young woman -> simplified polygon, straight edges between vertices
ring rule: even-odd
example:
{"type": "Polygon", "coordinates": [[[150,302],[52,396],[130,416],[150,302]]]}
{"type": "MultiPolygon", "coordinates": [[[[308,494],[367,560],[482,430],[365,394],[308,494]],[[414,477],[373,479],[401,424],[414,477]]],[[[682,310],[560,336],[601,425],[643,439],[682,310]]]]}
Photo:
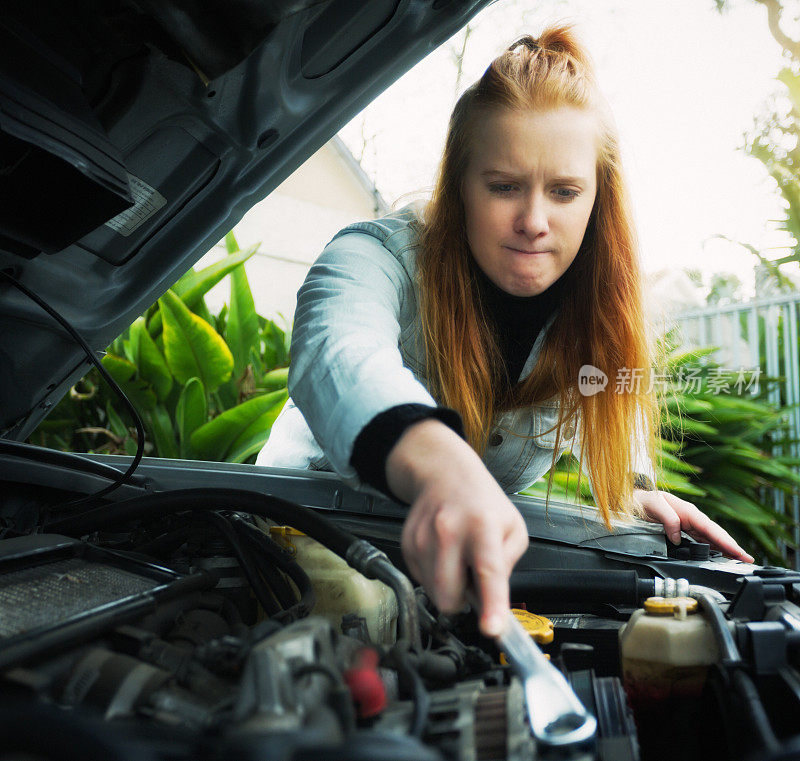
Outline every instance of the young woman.
{"type": "Polygon", "coordinates": [[[402,552],[409,568],[444,612],[460,608],[470,571],[481,603],[481,629],[490,636],[500,633],[509,601],[508,578],[529,543],[524,520],[506,495],[526,488],[551,468],[566,448],[571,448],[588,474],[602,519],[637,514],[661,522],[673,543],[684,529],[740,560],[753,561],[725,531],[688,502],[652,488],[657,406],[647,387],[651,365],[644,325],[639,264],[615,129],[587,58],[568,27],[555,27],[513,43],[461,97],[454,109],[433,197],[420,216],[409,208],[385,219],[353,225],[340,232],[316,261],[298,295],[289,384],[291,399],[276,422],[258,464],[335,470],[353,486],[369,485],[411,505],[402,533],[402,552]],[[605,373],[609,384],[598,393],[583,393],[580,375],[605,373]]]}

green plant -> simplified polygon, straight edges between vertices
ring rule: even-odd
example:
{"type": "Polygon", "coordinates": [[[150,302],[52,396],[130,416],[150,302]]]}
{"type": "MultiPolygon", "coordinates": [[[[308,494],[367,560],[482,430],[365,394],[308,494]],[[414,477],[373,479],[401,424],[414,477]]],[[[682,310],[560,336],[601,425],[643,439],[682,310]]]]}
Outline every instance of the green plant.
{"type": "Polygon", "coordinates": [[[662,470],[659,475],[659,487],[686,498],[723,526],[755,557],[768,557],[772,562],[785,563],[778,548],[780,540],[791,544],[792,517],[780,512],[772,504],[774,494],[781,493],[789,500],[800,488],[800,475],[796,472],[797,459],[784,454],[790,443],[786,407],[777,407],[767,401],[768,390],[782,379],[762,377],[756,394],[753,387],[746,396],[738,372],[724,369],[710,359],[714,348],[678,353],[672,346],[667,365],[669,379],[664,401],[662,470]],[[689,394],[680,380],[690,366],[696,381],[689,394]]]}
{"type": "MultiPolygon", "coordinates": [[[[665,366],[658,376],[662,381],[662,431],[657,454],[657,487],[692,502],[724,527],[753,555],[778,563],[785,563],[779,550],[779,541],[791,543],[792,518],[776,509],[772,503],[776,491],[789,499],[800,489],[800,477],[796,471],[798,460],[789,456],[771,453],[774,446],[788,450],[787,407],[776,407],[767,401],[768,388],[781,379],[762,379],[757,395],[741,395],[746,390],[737,372],[724,369],[710,359],[715,348],[678,352],[672,335],[664,338],[665,366]]],[[[577,461],[566,453],[556,466],[550,498],[593,505],[587,479],[583,475],[577,500],[577,461]]],[[[547,494],[546,476],[523,493],[539,496],[547,494]]]]}
{"type": "MultiPolygon", "coordinates": [[[[147,436],[146,452],[153,456],[237,462],[251,462],[268,437],[271,426],[289,395],[286,390],[290,337],[288,329],[257,314],[244,264],[257,250],[257,246],[241,251],[232,233],[226,236],[227,257],[201,271],[190,270],[109,346],[102,364],[133,402],[143,419],[147,436]],[[226,277],[230,278],[230,300],[216,316],[210,313],[203,296],[226,277]]],[[[119,414],[119,401],[92,370],[69,393],[30,437],[30,442],[63,450],[132,454],[136,450],[135,431],[119,414]]]]}

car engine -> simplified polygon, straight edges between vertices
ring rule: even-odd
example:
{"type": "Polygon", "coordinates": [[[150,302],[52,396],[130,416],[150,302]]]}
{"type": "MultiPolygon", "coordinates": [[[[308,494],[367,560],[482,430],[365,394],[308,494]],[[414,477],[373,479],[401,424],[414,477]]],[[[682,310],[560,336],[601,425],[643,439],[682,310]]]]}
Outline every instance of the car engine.
{"type": "MultiPolygon", "coordinates": [[[[218,488],[164,490],[90,509],[53,510],[53,493],[7,483],[0,505],[4,528],[0,551],[0,760],[93,758],[124,759],[402,760],[597,759],[793,758],[800,750],[800,676],[796,668],[800,638],[800,574],[764,567],[727,581],[720,590],[643,569],[522,568],[511,578],[514,614],[597,723],[594,737],[571,743],[542,742],[531,729],[531,718],[554,696],[530,691],[495,643],[480,636],[472,610],[445,617],[403,572],[397,536],[384,529],[366,542],[317,511],[251,490],[218,488]]],[[[687,541],[682,554],[709,568],[708,549],[687,541]]]]}

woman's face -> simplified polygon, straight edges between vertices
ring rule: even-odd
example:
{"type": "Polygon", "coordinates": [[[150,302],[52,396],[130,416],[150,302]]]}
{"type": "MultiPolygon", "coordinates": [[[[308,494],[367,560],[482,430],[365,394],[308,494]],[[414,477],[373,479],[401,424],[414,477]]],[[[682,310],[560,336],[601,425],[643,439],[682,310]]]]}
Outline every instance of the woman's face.
{"type": "Polygon", "coordinates": [[[489,279],[505,292],[518,296],[537,296],[555,282],[569,267],[580,248],[596,196],[596,168],[598,157],[598,120],[591,112],[571,107],[560,107],[540,112],[503,109],[478,116],[470,145],[470,159],[462,186],[468,242],[476,262],[489,279]]]}

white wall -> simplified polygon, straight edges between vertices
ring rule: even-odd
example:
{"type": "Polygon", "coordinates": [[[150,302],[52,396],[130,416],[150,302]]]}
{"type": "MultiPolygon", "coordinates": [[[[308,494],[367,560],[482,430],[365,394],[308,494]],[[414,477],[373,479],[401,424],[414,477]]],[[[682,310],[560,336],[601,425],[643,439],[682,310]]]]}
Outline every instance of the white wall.
{"type": "MultiPolygon", "coordinates": [[[[290,322],[295,309],[296,294],[310,266],[330,239],[341,229],[352,222],[375,218],[375,201],[363,184],[343,159],[337,148],[330,141],[310,158],[266,198],[251,209],[233,230],[242,250],[260,241],[259,251],[247,262],[246,269],[258,312],[269,317],[281,312],[290,322]]],[[[212,313],[216,313],[229,298],[229,283],[225,280],[208,294],[207,303],[212,313]]],[[[195,265],[195,269],[200,269],[225,256],[224,242],[214,248],[195,265]]]]}

